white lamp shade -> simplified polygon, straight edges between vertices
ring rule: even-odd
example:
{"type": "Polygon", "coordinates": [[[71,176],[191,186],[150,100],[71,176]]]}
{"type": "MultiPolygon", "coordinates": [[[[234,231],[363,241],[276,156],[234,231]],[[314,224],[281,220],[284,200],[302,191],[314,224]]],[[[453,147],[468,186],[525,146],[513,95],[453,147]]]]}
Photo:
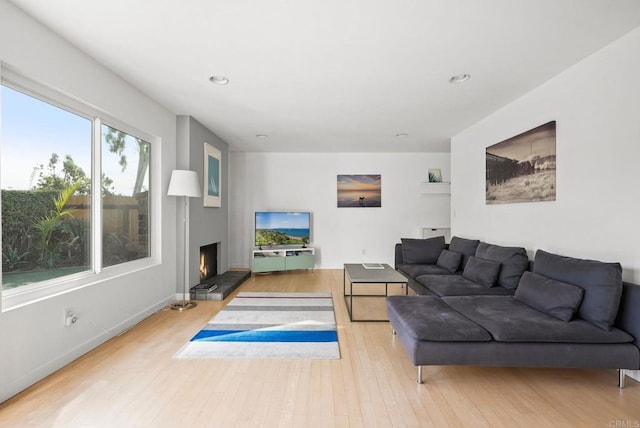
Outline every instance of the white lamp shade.
{"type": "Polygon", "coordinates": [[[201,197],[198,175],[195,171],[185,170],[173,170],[171,177],[167,194],[170,196],[201,197]]]}

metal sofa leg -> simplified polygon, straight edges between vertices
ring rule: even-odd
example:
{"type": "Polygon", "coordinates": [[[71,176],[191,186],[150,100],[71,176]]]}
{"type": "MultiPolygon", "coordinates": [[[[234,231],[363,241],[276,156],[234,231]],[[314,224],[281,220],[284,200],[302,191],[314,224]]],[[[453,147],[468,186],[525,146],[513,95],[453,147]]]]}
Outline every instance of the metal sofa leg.
{"type": "Polygon", "coordinates": [[[422,375],[422,366],[418,365],[420,366],[417,366],[417,383],[419,384],[423,384],[422,375]]]}
{"type": "Polygon", "coordinates": [[[623,369],[619,369],[618,371],[619,373],[618,386],[621,390],[622,389],[624,388],[625,378],[625,370],[623,369]]]}

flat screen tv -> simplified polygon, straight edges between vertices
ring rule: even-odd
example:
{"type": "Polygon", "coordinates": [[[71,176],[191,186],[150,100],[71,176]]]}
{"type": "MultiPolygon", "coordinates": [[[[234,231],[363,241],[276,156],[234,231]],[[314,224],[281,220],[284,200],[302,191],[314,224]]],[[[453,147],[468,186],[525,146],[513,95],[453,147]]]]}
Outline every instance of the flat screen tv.
{"type": "Polygon", "coordinates": [[[310,223],[311,217],[310,212],[271,212],[255,212],[255,246],[294,245],[300,245],[304,246],[310,242],[310,223]]]}

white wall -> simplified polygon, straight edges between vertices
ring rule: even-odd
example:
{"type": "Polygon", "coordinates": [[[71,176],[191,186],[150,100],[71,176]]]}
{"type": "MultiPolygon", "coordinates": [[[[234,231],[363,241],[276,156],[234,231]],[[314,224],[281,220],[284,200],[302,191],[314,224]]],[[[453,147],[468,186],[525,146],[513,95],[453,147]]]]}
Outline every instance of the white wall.
{"type": "Polygon", "coordinates": [[[155,204],[152,221],[162,232],[162,244],[154,249],[159,259],[167,262],[118,277],[112,277],[93,285],[0,313],[0,402],[22,390],[163,306],[175,296],[175,233],[176,227],[175,200],[165,196],[171,170],[175,165],[175,116],[81,52],[33,20],[4,0],[0,0],[0,61],[34,80],[63,92],[96,107],[133,126],[159,138],[152,148],[154,158],[151,170],[155,204]],[[72,308],[79,317],[78,324],[67,329],[63,325],[64,309],[72,308]]]}
{"type": "Polygon", "coordinates": [[[640,222],[637,217],[640,206],[640,166],[640,80],[632,77],[640,68],[640,28],[567,70],[538,88],[483,120],[452,139],[452,229],[455,234],[475,237],[496,243],[525,246],[531,255],[538,248],[571,256],[621,262],[625,280],[640,282],[640,222]],[[553,202],[485,205],[485,148],[551,120],[557,120],[557,200],[553,202]]]}
{"type": "Polygon", "coordinates": [[[450,176],[450,154],[407,153],[403,154],[327,153],[245,153],[231,152],[230,262],[232,267],[250,267],[250,250],[253,246],[254,212],[266,210],[303,210],[312,212],[312,246],[317,248],[316,267],[328,269],[341,268],[344,263],[370,261],[393,264],[394,244],[404,237],[418,237],[422,225],[441,225],[442,219],[427,215],[425,200],[420,194],[420,182],[427,181],[427,168],[441,168],[446,181],[450,176]],[[337,208],[337,174],[382,174],[382,208],[337,208]]]}
{"type": "MultiPolygon", "coordinates": [[[[624,280],[638,283],[640,279],[640,222],[637,217],[640,207],[640,166],[640,80],[634,77],[640,69],[640,28],[586,59],[452,139],[452,229],[455,234],[482,239],[492,243],[525,246],[532,257],[537,248],[569,256],[621,262],[624,280]],[[557,120],[557,200],[552,202],[499,205],[485,205],[485,148],[551,120],[557,120]]],[[[640,381],[640,371],[631,371],[631,375],[640,381]]]]}

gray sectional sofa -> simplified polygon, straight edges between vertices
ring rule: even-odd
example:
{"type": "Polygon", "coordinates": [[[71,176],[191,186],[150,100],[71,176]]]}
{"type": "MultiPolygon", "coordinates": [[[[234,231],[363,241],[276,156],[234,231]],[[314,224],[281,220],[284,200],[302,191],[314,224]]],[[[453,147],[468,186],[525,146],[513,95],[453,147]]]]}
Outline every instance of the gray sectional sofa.
{"type": "Polygon", "coordinates": [[[416,296],[391,296],[387,298],[387,311],[393,330],[403,345],[411,361],[417,368],[418,383],[422,383],[422,365],[458,365],[619,369],[619,387],[624,387],[624,369],[640,369],[640,286],[623,282],[620,264],[566,257],[538,250],[531,264],[524,248],[500,246],[457,237],[447,246],[442,237],[423,240],[405,240],[396,246],[396,269],[405,275],[416,296]]]}

